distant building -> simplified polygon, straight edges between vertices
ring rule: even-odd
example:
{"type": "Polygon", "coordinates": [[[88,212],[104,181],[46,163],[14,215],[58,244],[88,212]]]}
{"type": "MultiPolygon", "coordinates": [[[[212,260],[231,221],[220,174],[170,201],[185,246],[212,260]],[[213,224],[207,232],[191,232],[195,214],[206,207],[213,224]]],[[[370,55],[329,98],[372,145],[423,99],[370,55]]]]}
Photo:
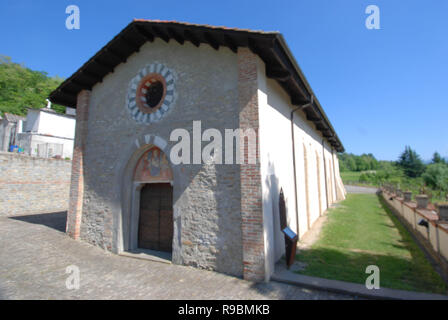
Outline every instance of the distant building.
{"type": "Polygon", "coordinates": [[[22,148],[24,153],[34,156],[49,158],[55,157],[72,158],[76,119],[74,115],[69,114],[70,110],[65,114],[61,114],[49,108],[43,108],[39,109],[29,109],[26,120],[21,130],[17,132],[15,143],[18,147],[22,148]]]}
{"type": "Polygon", "coordinates": [[[0,117],[0,151],[9,151],[10,145],[15,145],[17,136],[17,132],[21,132],[21,128],[23,127],[23,122],[25,121],[25,117],[20,116],[8,113],[4,113],[4,118],[0,117]]]}

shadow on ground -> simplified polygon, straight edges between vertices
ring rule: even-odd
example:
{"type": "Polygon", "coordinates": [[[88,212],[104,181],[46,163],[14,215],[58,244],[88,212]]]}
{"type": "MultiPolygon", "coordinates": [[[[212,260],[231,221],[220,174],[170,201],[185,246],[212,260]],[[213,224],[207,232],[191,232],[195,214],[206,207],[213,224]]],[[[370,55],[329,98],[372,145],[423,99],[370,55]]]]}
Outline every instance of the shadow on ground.
{"type": "Polygon", "coordinates": [[[61,232],[65,232],[66,226],[67,210],[62,212],[48,213],[41,214],[37,214],[20,216],[9,217],[10,219],[17,220],[29,223],[43,225],[61,232]]]}

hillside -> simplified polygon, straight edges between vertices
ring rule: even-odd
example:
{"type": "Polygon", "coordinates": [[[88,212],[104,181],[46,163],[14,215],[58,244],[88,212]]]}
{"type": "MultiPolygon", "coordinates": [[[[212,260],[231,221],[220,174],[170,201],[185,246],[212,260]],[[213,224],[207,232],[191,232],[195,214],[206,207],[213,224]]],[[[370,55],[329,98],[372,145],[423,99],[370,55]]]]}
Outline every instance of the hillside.
{"type": "MultiPolygon", "coordinates": [[[[26,108],[43,108],[46,104],[46,99],[51,91],[52,91],[64,80],[58,77],[48,77],[46,72],[32,70],[22,65],[12,62],[10,57],[0,55],[0,112],[2,115],[6,112],[19,115],[26,115],[26,108]]],[[[55,111],[65,113],[65,107],[58,105],[51,105],[55,111]]]]}

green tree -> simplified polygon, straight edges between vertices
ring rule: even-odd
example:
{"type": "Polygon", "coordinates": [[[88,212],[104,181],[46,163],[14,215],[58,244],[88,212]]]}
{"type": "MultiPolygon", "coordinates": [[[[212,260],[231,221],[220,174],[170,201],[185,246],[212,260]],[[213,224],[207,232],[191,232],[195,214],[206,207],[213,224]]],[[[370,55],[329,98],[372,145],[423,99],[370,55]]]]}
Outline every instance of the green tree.
{"type": "Polygon", "coordinates": [[[444,158],[442,158],[440,154],[436,151],[437,152],[434,152],[432,160],[432,163],[446,163],[444,158]]]}
{"type": "Polygon", "coordinates": [[[399,166],[403,169],[405,174],[409,177],[420,177],[424,171],[425,167],[420,157],[416,152],[417,151],[412,150],[410,146],[406,146],[405,149],[398,159],[397,164],[399,166]]]}
{"type": "Polygon", "coordinates": [[[363,154],[360,156],[349,153],[341,153],[337,156],[339,156],[341,171],[358,171],[375,170],[379,167],[378,162],[375,158],[371,153],[367,154],[363,154]]]}
{"type": "Polygon", "coordinates": [[[346,162],[347,167],[349,171],[357,171],[357,167],[355,159],[353,157],[349,157],[346,162]]]}
{"type": "MultiPolygon", "coordinates": [[[[49,95],[63,80],[58,77],[48,77],[47,73],[32,70],[22,65],[12,62],[10,57],[0,55],[0,114],[6,112],[21,115],[26,115],[28,108],[43,108],[46,104],[46,99],[49,95]]],[[[65,112],[65,107],[57,105],[51,105],[54,110],[62,113],[65,112]]]]}
{"type": "Polygon", "coordinates": [[[356,166],[356,171],[364,171],[369,169],[368,166],[368,165],[364,158],[360,156],[356,156],[355,158],[356,166]]]}
{"type": "Polygon", "coordinates": [[[427,166],[426,170],[422,177],[423,177],[425,184],[437,190],[448,191],[448,165],[441,163],[435,163],[427,166]]]}

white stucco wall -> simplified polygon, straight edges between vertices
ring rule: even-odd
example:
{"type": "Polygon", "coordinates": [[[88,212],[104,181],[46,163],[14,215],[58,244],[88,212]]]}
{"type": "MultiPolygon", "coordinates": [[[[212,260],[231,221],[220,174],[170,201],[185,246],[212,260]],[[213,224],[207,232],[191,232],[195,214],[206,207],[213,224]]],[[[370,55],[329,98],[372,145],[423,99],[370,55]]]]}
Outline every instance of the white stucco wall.
{"type": "Polygon", "coordinates": [[[37,132],[43,134],[73,139],[75,132],[75,122],[76,122],[74,117],[69,117],[62,115],[41,111],[40,113],[38,129],[37,132]]]}
{"type": "Polygon", "coordinates": [[[40,115],[40,111],[38,110],[29,109],[27,113],[27,118],[25,125],[23,129],[24,132],[38,132],[40,115]]]}
{"type": "Polygon", "coordinates": [[[24,149],[26,153],[33,156],[37,156],[37,145],[47,143],[63,145],[63,158],[72,158],[75,132],[76,119],[72,117],[36,109],[29,109],[27,115],[27,120],[23,128],[24,133],[18,135],[19,145],[24,149]]]}
{"type": "Polygon", "coordinates": [[[416,216],[415,218],[416,213],[412,209],[405,205],[403,205],[403,213],[404,217],[409,224],[415,228],[416,228],[416,216]]]}
{"type": "Polygon", "coordinates": [[[443,230],[439,230],[438,235],[439,235],[439,239],[440,251],[441,255],[447,260],[448,260],[448,234],[447,232],[443,230]]]}
{"type": "Polygon", "coordinates": [[[35,109],[37,110],[30,109],[27,114],[27,120],[23,132],[32,132],[46,135],[50,135],[59,137],[63,137],[73,139],[75,134],[75,127],[76,121],[74,117],[67,116],[44,111],[35,109]]]}
{"type": "Polygon", "coordinates": [[[298,226],[296,212],[291,125],[290,116],[291,111],[296,107],[290,104],[290,97],[276,81],[266,77],[264,62],[258,58],[258,86],[259,119],[260,127],[259,131],[263,202],[263,213],[265,232],[266,275],[270,275],[274,270],[275,262],[279,260],[284,253],[284,237],[280,229],[279,207],[278,203],[280,188],[283,189],[286,205],[288,226],[302,237],[327,208],[327,195],[325,187],[325,177],[327,177],[329,204],[345,196],[345,190],[341,189],[343,194],[337,197],[336,192],[336,182],[342,183],[339,174],[338,162],[332,163],[337,160],[337,156],[332,154],[332,150],[326,141],[322,144],[322,136],[306,118],[305,114],[301,111],[297,111],[294,115],[294,131],[297,184],[298,226]],[[305,179],[305,158],[304,145],[306,149],[308,184],[305,179]],[[305,186],[308,185],[308,196],[305,186]],[[325,166],[323,153],[325,153],[325,166]]]}
{"type": "Polygon", "coordinates": [[[434,251],[437,252],[438,250],[438,235],[439,229],[438,231],[436,225],[429,223],[428,227],[429,229],[429,239],[428,239],[434,251]]]}
{"type": "Polygon", "coordinates": [[[338,157],[336,152],[334,152],[333,157],[336,170],[336,179],[337,197],[337,201],[339,201],[344,200],[347,192],[346,192],[342,179],[340,175],[340,170],[338,157]]]}
{"type": "Polygon", "coordinates": [[[259,115],[259,135],[263,202],[263,216],[265,235],[266,275],[270,275],[273,271],[275,262],[284,254],[284,237],[280,230],[279,201],[280,187],[284,193],[287,215],[287,224],[296,232],[296,222],[294,188],[291,136],[291,128],[289,118],[290,110],[288,104],[284,103],[285,98],[281,90],[277,90],[265,75],[264,63],[258,58],[258,74],[259,88],[258,93],[259,115]]]}
{"type": "MultiPolygon", "coordinates": [[[[294,116],[295,143],[298,193],[299,229],[299,235],[302,236],[312,227],[314,223],[327,208],[327,196],[329,205],[336,201],[336,188],[334,176],[332,150],[328,143],[324,140],[322,145],[323,136],[314,129],[314,125],[307,120],[303,111],[297,111],[294,116]],[[320,178],[318,181],[317,167],[319,159],[319,164],[320,178]],[[319,204],[319,189],[320,191],[320,207],[319,204]],[[305,169],[305,158],[306,160],[306,170],[305,169]],[[306,188],[307,183],[308,185],[308,191],[306,188]],[[307,174],[308,184],[306,181],[307,174]]],[[[339,176],[339,172],[335,173],[339,176]]]]}

